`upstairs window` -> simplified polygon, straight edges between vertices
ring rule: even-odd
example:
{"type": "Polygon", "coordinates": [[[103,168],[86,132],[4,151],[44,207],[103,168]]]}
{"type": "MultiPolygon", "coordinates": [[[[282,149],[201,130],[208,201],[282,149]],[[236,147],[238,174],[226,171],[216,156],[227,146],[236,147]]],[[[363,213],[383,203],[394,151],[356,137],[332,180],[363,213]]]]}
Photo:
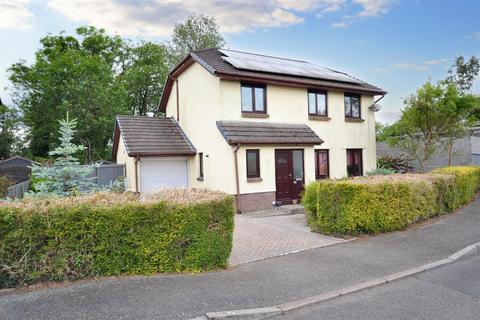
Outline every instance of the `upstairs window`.
{"type": "Polygon", "coordinates": [[[258,85],[242,84],[241,87],[241,106],[242,112],[261,113],[266,113],[266,87],[262,85],[258,85]]]}
{"type": "Polygon", "coordinates": [[[360,95],[350,94],[345,94],[344,98],[345,112],[345,117],[348,118],[360,118],[361,116],[360,99],[360,95]]]}
{"type": "Polygon", "coordinates": [[[259,153],[259,149],[248,149],[250,150],[246,150],[246,158],[247,174],[247,178],[260,178],[260,172],[259,153]]]}
{"type": "Polygon", "coordinates": [[[325,118],[328,114],[327,109],[327,94],[326,92],[316,91],[308,91],[308,109],[309,115],[318,116],[325,116],[325,118]]]}
{"type": "Polygon", "coordinates": [[[316,179],[327,179],[329,176],[329,157],[328,150],[315,150],[315,159],[316,179]]]}
{"type": "Polygon", "coordinates": [[[364,175],[363,174],[363,166],[362,153],[362,149],[347,149],[347,173],[349,177],[358,176],[364,175]]]}

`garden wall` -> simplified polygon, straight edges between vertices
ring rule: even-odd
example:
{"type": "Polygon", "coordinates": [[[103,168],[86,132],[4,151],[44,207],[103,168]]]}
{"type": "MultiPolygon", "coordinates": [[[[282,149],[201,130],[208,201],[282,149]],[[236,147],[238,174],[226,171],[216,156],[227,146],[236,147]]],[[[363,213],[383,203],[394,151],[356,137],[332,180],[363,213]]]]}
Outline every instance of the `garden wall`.
{"type": "Polygon", "coordinates": [[[141,201],[133,194],[118,195],[104,194],[59,199],[27,200],[10,204],[0,204],[0,288],[11,287],[49,280],[59,281],[101,276],[182,272],[198,272],[226,267],[232,244],[234,207],[232,197],[223,194],[204,191],[176,191],[141,201]]]}
{"type": "Polygon", "coordinates": [[[450,212],[470,201],[479,189],[480,183],[480,167],[450,167],[435,170],[430,174],[412,174],[366,177],[344,180],[332,180],[315,182],[307,186],[303,199],[304,204],[307,212],[308,222],[312,230],[326,234],[351,235],[385,232],[402,229],[415,222],[450,212]]]}

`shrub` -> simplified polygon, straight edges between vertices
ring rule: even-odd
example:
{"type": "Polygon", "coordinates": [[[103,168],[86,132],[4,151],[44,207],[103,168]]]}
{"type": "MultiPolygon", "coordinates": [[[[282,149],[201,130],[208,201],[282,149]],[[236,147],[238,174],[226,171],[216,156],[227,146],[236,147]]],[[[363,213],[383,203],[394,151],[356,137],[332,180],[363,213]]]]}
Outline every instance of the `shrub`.
{"type": "Polygon", "coordinates": [[[201,197],[195,201],[173,202],[155,199],[145,202],[139,201],[136,195],[127,193],[123,195],[110,193],[64,198],[31,199],[0,206],[0,287],[10,287],[50,280],[57,281],[78,279],[89,277],[128,274],[151,274],[161,272],[198,272],[226,267],[232,244],[234,207],[232,197],[216,192],[216,196],[202,201],[201,197]]]}
{"type": "Polygon", "coordinates": [[[366,172],[366,176],[384,175],[388,175],[395,174],[396,172],[396,171],[389,169],[381,168],[382,167],[366,172]]]}
{"type": "Polygon", "coordinates": [[[480,166],[454,166],[450,167],[446,167],[433,170],[432,173],[448,175],[454,176],[453,183],[448,187],[443,187],[449,202],[446,206],[451,211],[469,202],[479,190],[480,186],[480,166]]]}
{"type": "Polygon", "coordinates": [[[2,198],[6,197],[8,191],[8,187],[9,187],[14,184],[14,181],[4,176],[0,176],[0,198],[2,198]]]}
{"type": "Polygon", "coordinates": [[[402,155],[398,156],[391,156],[383,155],[378,158],[377,163],[378,167],[380,168],[392,170],[399,173],[404,173],[413,172],[413,166],[410,165],[410,161],[406,157],[402,155]]]}
{"type": "Polygon", "coordinates": [[[413,223],[438,215],[450,212],[472,199],[480,184],[480,167],[461,167],[440,169],[431,174],[412,174],[364,177],[346,180],[331,181],[320,181],[312,183],[306,187],[303,201],[307,214],[308,222],[312,230],[328,234],[355,235],[363,233],[374,233],[385,232],[402,229],[413,223]]]}

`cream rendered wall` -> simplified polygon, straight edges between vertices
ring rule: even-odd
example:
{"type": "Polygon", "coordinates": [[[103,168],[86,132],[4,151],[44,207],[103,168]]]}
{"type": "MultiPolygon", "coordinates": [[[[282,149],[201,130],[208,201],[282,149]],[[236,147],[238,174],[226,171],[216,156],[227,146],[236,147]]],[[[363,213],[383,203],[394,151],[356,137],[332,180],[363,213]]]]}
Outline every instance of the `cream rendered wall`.
{"type": "Polygon", "coordinates": [[[120,135],[118,148],[117,151],[117,156],[116,160],[117,164],[124,164],[126,168],[126,174],[125,181],[127,190],[135,192],[136,191],[135,170],[135,160],[133,157],[129,157],[126,150],[122,135],[120,135]]]}
{"type": "MultiPolygon", "coordinates": [[[[204,187],[232,194],[236,193],[233,148],[227,144],[215,125],[217,120],[255,121],[285,123],[306,123],[325,141],[322,145],[313,147],[295,146],[242,146],[238,152],[240,193],[270,192],[275,190],[275,174],[274,149],[304,149],[305,183],[315,181],[314,149],[329,149],[330,159],[330,177],[335,178],[346,177],[346,149],[353,148],[363,149],[363,167],[366,172],[376,167],[375,125],[375,115],[368,108],[374,102],[374,96],[361,96],[361,111],[364,122],[358,123],[345,122],[344,113],[344,92],[328,91],[328,115],[332,119],[328,121],[308,120],[308,102],[306,89],[267,85],[267,112],[270,118],[242,118],[241,113],[240,82],[221,80],[211,74],[196,62],[180,75],[178,79],[179,87],[180,125],[199,152],[204,152],[204,181],[197,181],[199,171],[198,155],[189,159],[189,185],[193,187],[204,187]],[[245,149],[260,149],[260,166],[262,182],[247,182],[245,149]]],[[[175,83],[167,105],[166,115],[176,117],[176,90],[175,83]]]]}
{"type": "MultiPolygon", "coordinates": [[[[327,97],[329,121],[308,120],[308,111],[307,89],[267,85],[267,108],[268,118],[241,118],[241,110],[240,83],[232,81],[221,81],[221,89],[223,112],[222,119],[248,121],[287,123],[305,123],[325,141],[314,149],[330,149],[330,177],[335,178],[346,177],[346,149],[354,148],[363,149],[363,166],[364,172],[374,169],[376,165],[375,122],[375,114],[368,109],[374,102],[374,96],[361,95],[361,115],[365,122],[346,122],[344,115],[344,92],[329,91],[327,97]]],[[[314,179],[314,161],[312,159],[313,171],[307,168],[310,157],[306,151],[305,156],[305,173],[307,182],[314,179]]],[[[269,166],[268,160],[261,159],[265,166],[269,166]]],[[[312,150],[311,157],[314,158],[312,150]]]]}
{"type": "MultiPolygon", "coordinates": [[[[212,75],[196,62],[178,77],[180,119],[179,124],[195,147],[198,153],[203,153],[204,181],[197,180],[199,173],[199,156],[189,157],[189,186],[196,187],[202,187],[226,192],[232,194],[236,193],[233,148],[228,145],[216,126],[216,121],[223,119],[223,110],[220,97],[220,80],[212,75]]],[[[172,93],[167,104],[166,115],[176,117],[176,83],[172,89],[172,93]]]]}

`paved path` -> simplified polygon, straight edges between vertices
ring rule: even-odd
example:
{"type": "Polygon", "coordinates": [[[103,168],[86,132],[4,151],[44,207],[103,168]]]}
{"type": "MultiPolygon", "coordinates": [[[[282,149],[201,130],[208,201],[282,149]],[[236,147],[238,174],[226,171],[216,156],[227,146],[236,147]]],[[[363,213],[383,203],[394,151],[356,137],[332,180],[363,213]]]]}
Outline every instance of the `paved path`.
{"type": "Polygon", "coordinates": [[[289,314],[268,318],[274,320],[300,320],[323,319],[361,320],[382,319],[403,320],[424,319],[447,320],[454,319],[458,320],[463,319],[467,320],[480,318],[480,256],[476,255],[460,261],[416,276],[370,289],[365,291],[342,297],[316,305],[289,314]]]}
{"type": "Polygon", "coordinates": [[[233,236],[233,247],[229,262],[230,267],[254,261],[309,249],[322,247],[343,242],[346,240],[321,235],[316,233],[312,233],[306,223],[306,219],[305,214],[283,215],[275,215],[276,212],[272,211],[270,217],[267,212],[258,217],[254,215],[237,215],[235,218],[235,228],[233,236]]]}
{"type": "Polygon", "coordinates": [[[405,231],[364,238],[331,246],[309,250],[241,265],[230,270],[193,275],[161,275],[149,277],[130,277],[72,284],[68,286],[28,292],[17,291],[0,294],[0,319],[4,320],[107,319],[140,319],[144,320],[163,319],[189,319],[211,311],[243,309],[273,305],[300,299],[347,286],[442,259],[471,244],[480,241],[480,198],[457,213],[405,231]]]}

